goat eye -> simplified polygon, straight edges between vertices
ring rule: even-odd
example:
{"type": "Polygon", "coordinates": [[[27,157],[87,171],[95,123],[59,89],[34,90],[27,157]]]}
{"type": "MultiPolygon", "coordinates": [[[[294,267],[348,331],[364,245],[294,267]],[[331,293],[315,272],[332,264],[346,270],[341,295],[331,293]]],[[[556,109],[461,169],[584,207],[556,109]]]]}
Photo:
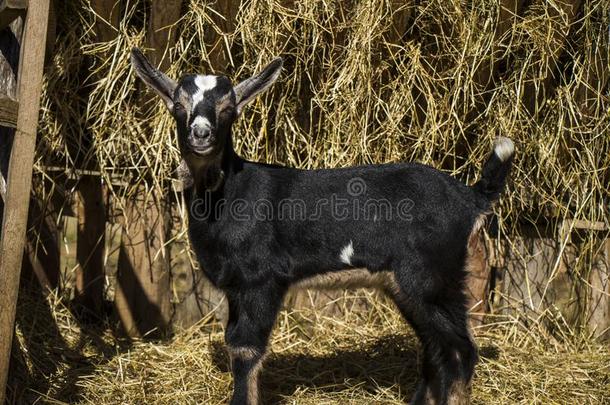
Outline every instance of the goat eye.
{"type": "Polygon", "coordinates": [[[219,110],[218,114],[222,114],[222,115],[230,113],[233,109],[232,105],[225,105],[219,110]]]}

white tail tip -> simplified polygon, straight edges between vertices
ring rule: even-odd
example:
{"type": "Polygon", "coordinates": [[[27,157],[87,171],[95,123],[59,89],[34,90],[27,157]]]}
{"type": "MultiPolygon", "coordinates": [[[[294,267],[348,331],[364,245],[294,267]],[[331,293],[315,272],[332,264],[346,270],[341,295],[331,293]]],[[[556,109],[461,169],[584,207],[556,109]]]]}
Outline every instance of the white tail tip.
{"type": "Polygon", "coordinates": [[[514,144],[510,138],[504,137],[498,137],[494,143],[494,152],[499,159],[503,162],[507,161],[509,159],[513,156],[514,152],[514,144]]]}

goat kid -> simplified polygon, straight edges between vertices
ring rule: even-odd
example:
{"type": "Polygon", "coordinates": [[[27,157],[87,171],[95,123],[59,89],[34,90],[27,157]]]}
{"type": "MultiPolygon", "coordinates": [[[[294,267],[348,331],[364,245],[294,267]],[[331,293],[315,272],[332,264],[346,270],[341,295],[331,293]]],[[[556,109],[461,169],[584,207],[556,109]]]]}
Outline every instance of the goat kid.
{"type": "Polygon", "coordinates": [[[414,163],[387,164],[323,170],[301,170],[246,161],[238,156],[233,147],[232,126],[246,105],[278,79],[282,65],[282,59],[275,59],[259,73],[233,86],[225,76],[185,75],[176,82],[152,66],[138,49],[133,48],[131,62],[138,76],[161,96],[176,121],[180,153],[192,177],[192,186],[187,193],[189,208],[189,235],[202,269],[213,284],[225,293],[229,304],[229,318],[224,337],[231,355],[234,390],[231,404],[258,404],[258,377],[270,334],[286,293],[292,287],[378,287],[391,296],[405,319],[411,324],[423,345],[422,376],[412,400],[413,404],[459,404],[468,402],[470,383],[477,360],[477,351],[468,327],[465,285],[473,245],[507,179],[514,152],[513,142],[506,138],[497,139],[492,153],[483,168],[481,180],[470,187],[431,167],[414,163]]]}

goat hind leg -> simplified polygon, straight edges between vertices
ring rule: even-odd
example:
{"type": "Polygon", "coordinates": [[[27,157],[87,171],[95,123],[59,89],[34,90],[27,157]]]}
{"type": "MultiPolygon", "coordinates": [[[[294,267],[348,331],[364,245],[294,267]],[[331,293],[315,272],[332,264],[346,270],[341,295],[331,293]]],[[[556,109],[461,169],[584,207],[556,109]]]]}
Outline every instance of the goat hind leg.
{"type": "Polygon", "coordinates": [[[467,314],[461,293],[451,299],[446,296],[447,301],[441,305],[428,303],[414,291],[407,294],[402,290],[394,295],[394,301],[405,318],[414,328],[423,346],[424,354],[422,368],[422,376],[411,401],[413,405],[427,404],[432,405],[461,405],[469,403],[469,393],[470,382],[477,359],[476,349],[469,332],[467,324],[467,314]]]}

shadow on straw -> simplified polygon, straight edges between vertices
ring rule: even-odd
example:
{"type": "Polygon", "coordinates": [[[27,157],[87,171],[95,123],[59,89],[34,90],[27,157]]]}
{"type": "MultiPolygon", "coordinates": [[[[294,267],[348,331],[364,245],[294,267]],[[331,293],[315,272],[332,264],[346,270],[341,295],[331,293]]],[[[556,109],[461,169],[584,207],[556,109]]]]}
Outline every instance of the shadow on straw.
{"type": "MultiPolygon", "coordinates": [[[[276,404],[291,396],[297,391],[310,390],[319,392],[334,393],[358,386],[356,390],[377,393],[382,389],[395,389],[407,401],[414,391],[419,374],[418,363],[419,348],[411,336],[405,335],[394,334],[385,336],[372,343],[356,347],[340,348],[330,354],[270,354],[265,361],[261,377],[260,376],[263,403],[276,404]]],[[[214,363],[221,371],[228,372],[230,368],[226,350],[220,342],[216,342],[212,350],[214,363]]]]}

